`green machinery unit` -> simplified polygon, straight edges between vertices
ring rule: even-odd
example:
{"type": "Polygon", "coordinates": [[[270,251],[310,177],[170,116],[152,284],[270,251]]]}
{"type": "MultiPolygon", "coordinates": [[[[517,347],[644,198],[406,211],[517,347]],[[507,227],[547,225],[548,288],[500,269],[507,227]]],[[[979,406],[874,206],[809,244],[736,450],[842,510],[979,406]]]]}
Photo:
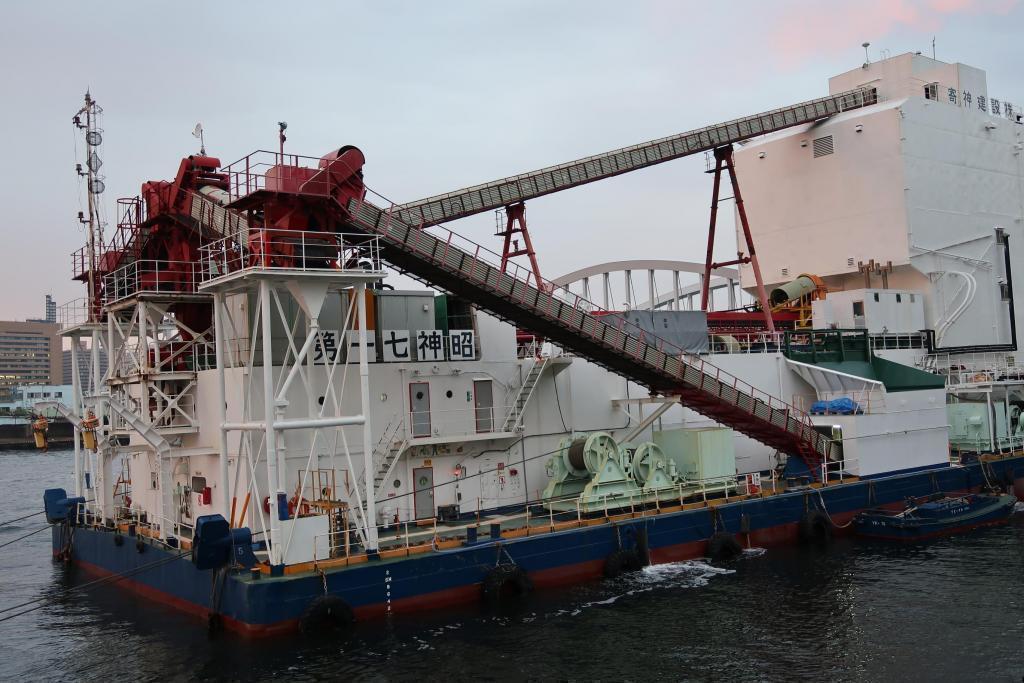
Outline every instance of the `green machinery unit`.
{"type": "Polygon", "coordinates": [[[562,440],[556,453],[546,463],[551,478],[541,497],[552,510],[566,511],[578,507],[585,512],[616,509],[703,493],[727,491],[737,485],[732,430],[721,428],[703,429],[679,429],[654,432],[654,442],[645,442],[635,446],[617,444],[611,435],[603,432],[568,437],[562,440]]]}
{"type": "Polygon", "coordinates": [[[1024,442],[1024,420],[1021,420],[1021,408],[1016,402],[1008,404],[1001,400],[993,400],[990,407],[987,402],[963,401],[948,403],[946,407],[949,424],[949,443],[955,450],[974,452],[985,452],[1019,446],[1024,442]]]}

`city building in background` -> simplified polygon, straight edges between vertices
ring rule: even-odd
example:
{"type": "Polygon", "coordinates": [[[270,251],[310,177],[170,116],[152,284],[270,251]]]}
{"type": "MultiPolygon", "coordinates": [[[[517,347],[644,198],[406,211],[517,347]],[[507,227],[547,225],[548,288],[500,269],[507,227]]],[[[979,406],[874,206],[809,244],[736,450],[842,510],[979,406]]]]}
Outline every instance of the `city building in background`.
{"type": "Polygon", "coordinates": [[[9,400],[12,394],[12,387],[23,385],[48,385],[62,383],[62,365],[61,342],[57,334],[59,327],[57,323],[18,321],[0,321],[0,400],[9,400]]]}
{"type": "Polygon", "coordinates": [[[56,302],[50,294],[46,294],[45,297],[45,313],[44,318],[38,319],[28,319],[29,322],[36,322],[57,323],[57,307],[56,302]]]}
{"type": "MultiPolygon", "coordinates": [[[[84,360],[90,357],[89,347],[84,340],[78,340],[80,352],[79,357],[79,375],[82,387],[86,387],[91,386],[92,370],[92,365],[84,360]]],[[[62,352],[62,373],[61,377],[64,385],[72,385],[72,370],[71,349],[64,349],[62,352]]],[[[101,355],[99,374],[101,378],[105,374],[107,369],[107,359],[105,355],[101,355]]]]}

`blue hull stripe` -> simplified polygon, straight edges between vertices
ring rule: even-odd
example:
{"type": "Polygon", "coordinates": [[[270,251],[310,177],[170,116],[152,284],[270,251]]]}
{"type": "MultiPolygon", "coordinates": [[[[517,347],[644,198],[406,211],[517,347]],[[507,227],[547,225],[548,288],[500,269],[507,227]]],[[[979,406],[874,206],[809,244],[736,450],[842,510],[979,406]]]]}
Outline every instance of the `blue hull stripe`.
{"type": "MultiPolygon", "coordinates": [[[[703,543],[717,530],[772,535],[772,531],[789,534],[809,508],[820,508],[822,501],[832,518],[933,493],[974,490],[986,483],[978,463],[962,467],[950,467],[789,493],[701,508],[502,541],[326,570],[327,591],[342,598],[359,613],[382,612],[390,607],[436,598],[446,600],[460,593],[466,600],[496,563],[512,561],[532,575],[546,572],[585,575],[621,546],[636,547],[644,533],[652,555],[675,556],[691,545],[690,558],[703,554],[703,543]]],[[[312,600],[324,594],[321,575],[310,573],[252,579],[246,571],[226,575],[218,612],[244,629],[258,630],[282,624],[293,624],[312,600]]],[[[197,571],[187,557],[139,573],[131,578],[136,587],[162,595],[167,601],[199,611],[210,610],[213,571],[197,571]]],[[[125,573],[176,553],[148,543],[141,554],[131,538],[116,546],[111,531],[79,527],[74,536],[73,557],[108,573],[125,573]]],[[[1024,479],[1024,456],[990,462],[991,473],[1000,483],[1024,479]]],[[[54,552],[59,548],[59,528],[53,528],[54,552]]]]}

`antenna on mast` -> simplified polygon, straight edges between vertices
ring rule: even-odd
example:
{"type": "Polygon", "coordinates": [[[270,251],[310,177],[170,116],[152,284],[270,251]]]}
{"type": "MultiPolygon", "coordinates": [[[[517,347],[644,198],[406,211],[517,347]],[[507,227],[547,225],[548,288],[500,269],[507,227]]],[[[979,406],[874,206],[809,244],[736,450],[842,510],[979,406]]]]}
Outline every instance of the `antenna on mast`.
{"type": "Polygon", "coordinates": [[[865,67],[870,64],[870,60],[868,50],[870,43],[865,41],[862,45],[865,52],[865,61],[864,65],[865,67]]]}
{"type": "Polygon", "coordinates": [[[200,154],[204,156],[206,155],[205,142],[204,137],[204,133],[203,128],[201,122],[196,124],[196,125],[192,133],[193,137],[200,139],[201,145],[200,154]]]}
{"type": "Polygon", "coordinates": [[[98,173],[103,163],[98,153],[102,142],[102,130],[98,124],[99,116],[103,111],[87,89],[84,98],[84,104],[73,117],[73,123],[83,134],[86,146],[86,165],[76,164],[76,173],[86,179],[88,207],[88,216],[79,211],[78,219],[87,229],[86,261],[88,265],[88,313],[90,322],[96,322],[98,317],[96,270],[98,258],[98,251],[103,246],[103,224],[100,214],[97,196],[105,190],[104,177],[98,173]]]}
{"type": "Polygon", "coordinates": [[[933,60],[936,59],[936,53],[935,48],[936,42],[936,38],[933,34],[932,45],[932,56],[933,60]]]}

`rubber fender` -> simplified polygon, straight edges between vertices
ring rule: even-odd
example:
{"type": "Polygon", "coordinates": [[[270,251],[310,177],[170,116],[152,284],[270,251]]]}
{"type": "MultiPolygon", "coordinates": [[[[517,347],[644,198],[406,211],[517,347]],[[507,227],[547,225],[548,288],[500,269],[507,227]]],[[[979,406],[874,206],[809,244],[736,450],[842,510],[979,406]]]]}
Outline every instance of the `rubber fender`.
{"type": "Polygon", "coordinates": [[[146,545],[141,537],[136,540],[136,544],[135,544],[137,552],[141,554],[146,551],[146,545]]]}
{"type": "Polygon", "coordinates": [[[532,591],[532,583],[525,571],[515,564],[503,564],[495,567],[488,572],[482,581],[482,591],[484,599],[488,601],[499,601],[509,598],[522,598],[532,591]]]}
{"type": "Polygon", "coordinates": [[[643,564],[640,556],[638,552],[633,550],[622,550],[620,549],[613,552],[606,558],[603,571],[605,578],[615,578],[626,572],[636,571],[642,568],[643,564]]]}
{"type": "Polygon", "coordinates": [[[798,525],[798,537],[801,544],[824,546],[831,542],[833,526],[831,521],[825,513],[819,510],[811,510],[802,517],[798,525]]]}
{"type": "Polygon", "coordinates": [[[124,542],[124,536],[117,532],[114,536],[114,542],[115,546],[122,546],[124,542]]]}
{"type": "Polygon", "coordinates": [[[734,559],[742,554],[742,546],[733,534],[725,531],[720,531],[713,534],[708,541],[707,550],[707,555],[714,560],[729,560],[734,559]]]}
{"type": "Polygon", "coordinates": [[[1015,475],[1013,468],[1005,468],[1002,473],[1002,479],[1003,483],[1007,488],[1007,490],[1011,489],[1014,483],[1015,475]]]}
{"type": "Polygon", "coordinates": [[[340,630],[347,629],[355,621],[354,614],[350,606],[341,597],[330,595],[324,595],[314,599],[304,611],[299,620],[299,629],[303,634],[310,635],[332,630],[340,630]]]}

